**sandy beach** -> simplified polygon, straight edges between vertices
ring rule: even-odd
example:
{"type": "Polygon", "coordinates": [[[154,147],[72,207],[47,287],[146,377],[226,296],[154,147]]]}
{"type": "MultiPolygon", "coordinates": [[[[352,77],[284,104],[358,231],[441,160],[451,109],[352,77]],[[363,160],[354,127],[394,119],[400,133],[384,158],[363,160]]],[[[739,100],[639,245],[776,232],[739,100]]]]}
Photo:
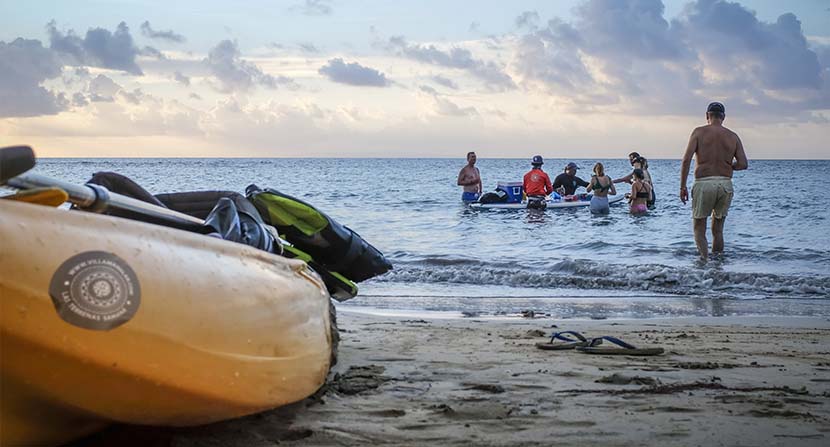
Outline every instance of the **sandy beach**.
{"type": "Polygon", "coordinates": [[[492,1],[286,0],[277,2],[0,0],[5,19],[0,31],[0,447],[18,443],[75,447],[472,446],[662,446],[830,447],[830,194],[816,193],[830,169],[830,0],[540,0],[492,1]],[[560,333],[580,334],[566,350],[550,346],[560,333]]]}
{"type": "Polygon", "coordinates": [[[78,446],[125,445],[178,446],[257,446],[286,445],[310,446],[419,445],[676,445],[727,446],[826,445],[830,436],[830,321],[824,318],[765,317],[614,320],[565,320],[550,318],[454,319],[381,316],[341,311],[338,318],[342,337],[338,361],[327,384],[317,395],[289,407],[204,427],[169,429],[118,426],[74,444],[78,446]],[[613,335],[640,347],[664,347],[665,353],[656,357],[602,356],[570,351],[543,351],[534,346],[555,330],[575,330],[590,336],[613,335]]]}

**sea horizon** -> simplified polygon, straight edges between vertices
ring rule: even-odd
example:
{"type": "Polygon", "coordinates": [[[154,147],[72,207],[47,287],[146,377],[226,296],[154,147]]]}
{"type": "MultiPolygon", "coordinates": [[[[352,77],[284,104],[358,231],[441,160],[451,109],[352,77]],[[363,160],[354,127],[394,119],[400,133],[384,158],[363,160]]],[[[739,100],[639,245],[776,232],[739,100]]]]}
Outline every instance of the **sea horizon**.
{"type": "MultiPolygon", "coordinates": [[[[174,156],[164,157],[160,156],[144,157],[129,157],[125,156],[107,157],[87,157],[83,156],[61,157],[39,156],[38,160],[118,160],[149,159],[206,160],[239,159],[237,160],[278,159],[298,160],[303,159],[331,159],[336,160],[340,159],[363,160],[458,160],[460,168],[465,164],[464,154],[454,157],[335,157],[301,156],[238,157],[234,156],[212,157],[188,157],[174,156]]],[[[830,157],[826,158],[753,158],[752,161],[830,161],[830,157]]],[[[628,156],[616,157],[579,158],[557,157],[549,157],[542,155],[547,160],[628,160],[628,156]]],[[[494,160],[525,160],[531,157],[487,157],[479,156],[479,160],[489,159],[494,160]]],[[[681,161],[682,155],[676,158],[647,158],[648,160],[675,161],[681,161]]]]}

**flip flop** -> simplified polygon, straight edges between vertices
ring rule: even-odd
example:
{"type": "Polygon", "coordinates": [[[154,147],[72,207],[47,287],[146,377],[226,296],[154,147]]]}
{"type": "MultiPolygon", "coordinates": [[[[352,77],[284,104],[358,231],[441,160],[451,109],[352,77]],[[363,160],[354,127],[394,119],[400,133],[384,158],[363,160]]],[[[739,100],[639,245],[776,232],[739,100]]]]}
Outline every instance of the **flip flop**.
{"type": "Polygon", "coordinates": [[[565,350],[588,346],[590,341],[580,333],[573,331],[563,331],[561,332],[554,332],[551,336],[550,342],[540,342],[535,344],[537,348],[545,350],[565,350]],[[567,336],[570,335],[576,337],[576,340],[567,336]],[[560,340],[559,342],[555,342],[555,340],[560,340]]]}
{"type": "Polygon", "coordinates": [[[665,350],[662,348],[638,348],[615,337],[609,336],[603,336],[591,340],[584,346],[575,348],[581,352],[590,354],[611,355],[651,356],[662,354],[665,350]],[[618,347],[599,347],[603,340],[608,341],[618,347]]]}

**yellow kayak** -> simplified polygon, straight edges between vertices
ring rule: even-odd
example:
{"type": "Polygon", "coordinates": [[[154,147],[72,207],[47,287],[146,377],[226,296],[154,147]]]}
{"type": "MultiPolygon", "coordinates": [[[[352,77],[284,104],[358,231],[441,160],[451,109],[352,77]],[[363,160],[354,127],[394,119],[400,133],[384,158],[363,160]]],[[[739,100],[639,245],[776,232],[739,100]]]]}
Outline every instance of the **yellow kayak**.
{"type": "Polygon", "coordinates": [[[116,422],[172,426],[198,425],[246,415],[301,400],[315,392],[324,382],[330,366],[331,343],[329,297],[323,282],[302,262],[274,255],[247,246],[174,229],[103,215],[59,209],[17,201],[0,200],[0,384],[2,391],[0,442],[3,446],[61,444],[116,422]]]}

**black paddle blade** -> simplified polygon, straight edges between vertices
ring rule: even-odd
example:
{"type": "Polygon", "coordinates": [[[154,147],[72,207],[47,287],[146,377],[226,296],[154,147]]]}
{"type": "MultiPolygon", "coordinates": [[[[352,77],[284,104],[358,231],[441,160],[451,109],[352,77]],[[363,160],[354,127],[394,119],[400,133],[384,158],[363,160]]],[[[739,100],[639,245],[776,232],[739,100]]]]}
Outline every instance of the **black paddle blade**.
{"type": "Polygon", "coordinates": [[[36,159],[32,148],[28,146],[12,146],[10,147],[0,148],[0,185],[5,184],[8,180],[21,174],[29,170],[35,166],[36,159]]]}

